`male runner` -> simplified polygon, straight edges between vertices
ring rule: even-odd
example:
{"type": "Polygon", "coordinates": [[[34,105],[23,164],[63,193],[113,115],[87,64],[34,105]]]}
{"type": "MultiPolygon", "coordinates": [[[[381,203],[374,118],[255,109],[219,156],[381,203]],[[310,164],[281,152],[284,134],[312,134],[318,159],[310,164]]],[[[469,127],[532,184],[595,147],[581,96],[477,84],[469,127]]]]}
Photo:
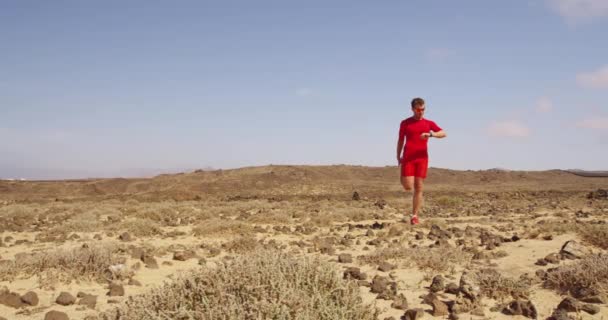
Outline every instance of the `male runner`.
{"type": "Polygon", "coordinates": [[[419,224],[418,215],[422,202],[423,183],[427,173],[428,163],[427,143],[429,138],[442,138],[446,137],[446,133],[438,126],[433,121],[423,118],[425,110],[425,101],[421,98],[414,98],[411,103],[411,107],[413,112],[413,116],[402,121],[400,125],[399,136],[397,147],[397,157],[398,163],[401,167],[401,183],[406,191],[410,191],[414,187],[413,204],[413,211],[410,220],[410,224],[419,224]],[[405,147],[402,158],[401,156],[404,143],[405,138],[405,147]]]}

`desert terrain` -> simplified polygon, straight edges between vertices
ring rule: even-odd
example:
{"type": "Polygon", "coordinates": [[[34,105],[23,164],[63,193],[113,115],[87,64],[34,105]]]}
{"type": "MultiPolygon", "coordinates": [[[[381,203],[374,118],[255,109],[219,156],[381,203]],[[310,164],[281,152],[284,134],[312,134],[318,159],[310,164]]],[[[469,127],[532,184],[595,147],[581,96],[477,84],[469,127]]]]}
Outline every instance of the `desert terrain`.
{"type": "Polygon", "coordinates": [[[425,201],[419,225],[413,226],[401,221],[411,208],[411,196],[400,187],[398,167],[268,165],[236,169],[193,172],[135,179],[93,179],[50,181],[0,181],[0,319],[130,319],[591,319],[608,319],[608,177],[587,177],[560,170],[528,172],[499,170],[463,171],[431,168],[425,185],[425,201]]]}

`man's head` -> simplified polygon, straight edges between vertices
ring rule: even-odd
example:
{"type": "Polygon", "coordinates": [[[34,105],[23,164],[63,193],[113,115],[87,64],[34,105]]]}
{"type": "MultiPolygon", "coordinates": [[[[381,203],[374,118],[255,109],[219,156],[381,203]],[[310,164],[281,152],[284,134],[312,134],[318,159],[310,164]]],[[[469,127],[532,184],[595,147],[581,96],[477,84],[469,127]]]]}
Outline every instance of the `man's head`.
{"type": "Polygon", "coordinates": [[[414,98],[411,102],[411,105],[414,116],[414,118],[418,119],[422,119],[425,109],[425,102],[422,98],[416,97],[418,98],[414,98]]]}

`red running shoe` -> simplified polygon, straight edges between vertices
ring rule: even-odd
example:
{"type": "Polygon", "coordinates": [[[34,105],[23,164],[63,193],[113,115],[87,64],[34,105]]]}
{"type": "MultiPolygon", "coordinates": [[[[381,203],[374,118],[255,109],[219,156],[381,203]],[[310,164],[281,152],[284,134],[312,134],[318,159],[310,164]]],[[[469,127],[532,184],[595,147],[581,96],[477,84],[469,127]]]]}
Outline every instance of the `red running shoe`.
{"type": "Polygon", "coordinates": [[[419,220],[417,215],[413,215],[411,219],[410,218],[410,222],[412,225],[416,225],[419,224],[419,220]]]}

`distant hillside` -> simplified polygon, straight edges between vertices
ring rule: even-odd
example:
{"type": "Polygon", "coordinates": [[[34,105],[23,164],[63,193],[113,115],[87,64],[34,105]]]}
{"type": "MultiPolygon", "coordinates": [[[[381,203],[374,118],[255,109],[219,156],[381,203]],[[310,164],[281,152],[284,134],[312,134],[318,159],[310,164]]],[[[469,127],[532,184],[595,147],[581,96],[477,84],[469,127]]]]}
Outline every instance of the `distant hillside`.
{"type": "Polygon", "coordinates": [[[570,170],[566,170],[569,172],[579,176],[588,177],[608,177],[608,171],[589,171],[576,169],[572,169],[570,170]]]}
{"type": "MultiPolygon", "coordinates": [[[[49,181],[0,181],[0,199],[27,200],[85,198],[123,198],[130,197],[152,199],[191,199],[205,197],[250,197],[261,196],[268,197],[342,195],[358,190],[373,194],[392,193],[403,192],[399,182],[399,170],[397,166],[372,167],[344,165],[322,166],[293,165],[272,165],[215,171],[198,170],[188,173],[164,174],[149,178],[141,178],[127,179],[123,178],[49,181]]],[[[524,191],[553,190],[573,190],[588,191],[608,186],[608,177],[591,178],[560,170],[535,171],[475,170],[462,171],[436,168],[430,168],[425,188],[428,191],[524,191]]]]}

